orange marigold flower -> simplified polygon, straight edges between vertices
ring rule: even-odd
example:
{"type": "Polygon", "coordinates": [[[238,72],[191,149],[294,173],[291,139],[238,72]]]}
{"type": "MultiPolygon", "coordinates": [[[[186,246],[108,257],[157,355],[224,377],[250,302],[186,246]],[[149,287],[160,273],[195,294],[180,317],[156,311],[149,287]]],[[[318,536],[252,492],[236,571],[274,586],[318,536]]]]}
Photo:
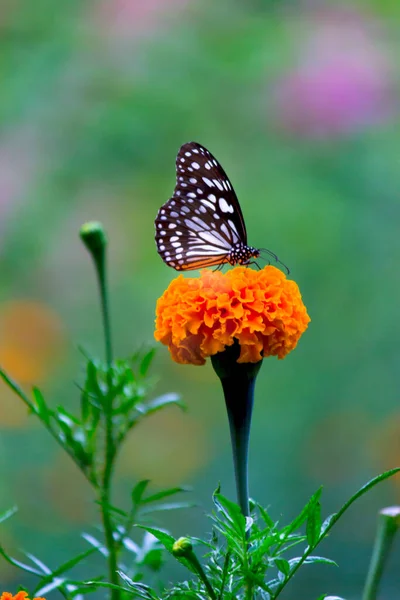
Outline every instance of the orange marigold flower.
{"type": "MultiPolygon", "coordinates": [[[[19,591],[15,596],[8,592],[3,592],[1,596],[0,595],[0,600],[29,600],[27,592],[23,591],[19,591]]],[[[32,599],[35,600],[45,600],[44,598],[40,597],[36,597],[32,599]]]]}
{"type": "Polygon", "coordinates": [[[307,327],[310,320],[298,287],[294,281],[288,280],[283,272],[270,265],[259,271],[240,266],[226,272],[203,270],[198,278],[185,278],[182,274],[174,279],[157,302],[155,338],[169,348],[173,360],[179,363],[200,365],[204,364],[206,358],[224,350],[225,346],[231,346],[237,339],[241,350],[238,363],[255,363],[268,356],[276,356],[281,359],[296,347],[299,339],[307,327]]]}

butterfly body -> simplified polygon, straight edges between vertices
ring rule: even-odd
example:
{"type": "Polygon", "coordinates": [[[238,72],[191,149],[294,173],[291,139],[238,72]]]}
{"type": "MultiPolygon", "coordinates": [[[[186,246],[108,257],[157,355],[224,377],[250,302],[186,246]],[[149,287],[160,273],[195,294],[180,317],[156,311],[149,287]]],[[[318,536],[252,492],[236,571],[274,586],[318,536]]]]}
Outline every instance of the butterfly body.
{"type": "Polygon", "coordinates": [[[247,265],[260,255],[260,250],[247,244],[247,234],[241,209],[234,190],[223,168],[208,150],[196,142],[189,142],[180,148],[176,161],[176,185],[172,197],[159,209],[155,222],[156,231],[155,236],[158,252],[165,263],[178,271],[197,269],[214,266],[220,267],[224,264],[237,265],[247,265]]]}

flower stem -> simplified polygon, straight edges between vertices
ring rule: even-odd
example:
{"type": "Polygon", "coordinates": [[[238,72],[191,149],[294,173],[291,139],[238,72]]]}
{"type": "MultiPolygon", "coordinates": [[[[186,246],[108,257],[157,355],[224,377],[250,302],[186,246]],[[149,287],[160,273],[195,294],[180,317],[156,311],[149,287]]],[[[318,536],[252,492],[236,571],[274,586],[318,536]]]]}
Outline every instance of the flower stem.
{"type": "MultiPolygon", "coordinates": [[[[114,529],[110,511],[111,497],[111,483],[115,457],[117,448],[114,440],[113,423],[113,413],[112,364],[113,357],[110,318],[109,312],[106,267],[106,251],[107,241],[105,233],[101,224],[96,222],[90,222],[82,226],[80,233],[82,240],[92,256],[98,280],[101,304],[104,333],[106,362],[108,366],[108,396],[103,406],[105,431],[104,466],[101,482],[101,487],[99,491],[102,518],[106,545],[108,552],[108,566],[110,583],[117,586],[118,580],[117,544],[114,538],[114,529]]],[[[120,590],[111,587],[111,600],[120,600],[120,590]]]]}
{"type": "Polygon", "coordinates": [[[203,568],[197,557],[193,551],[187,554],[187,558],[191,563],[196,570],[200,579],[201,579],[205,586],[209,595],[212,600],[217,600],[217,596],[203,568]]]}
{"type": "Polygon", "coordinates": [[[376,600],[379,586],[382,576],[385,564],[389,556],[394,537],[400,526],[400,508],[399,506],[385,508],[379,511],[377,529],[374,546],[363,595],[363,600],[376,600]]]}
{"type": "Polygon", "coordinates": [[[244,516],[249,516],[248,456],[251,422],[256,378],[263,360],[256,363],[236,363],[240,353],[240,345],[236,343],[232,346],[228,347],[223,351],[211,357],[213,366],[217,374],[220,378],[223,389],[229,421],[238,503],[244,516]]]}

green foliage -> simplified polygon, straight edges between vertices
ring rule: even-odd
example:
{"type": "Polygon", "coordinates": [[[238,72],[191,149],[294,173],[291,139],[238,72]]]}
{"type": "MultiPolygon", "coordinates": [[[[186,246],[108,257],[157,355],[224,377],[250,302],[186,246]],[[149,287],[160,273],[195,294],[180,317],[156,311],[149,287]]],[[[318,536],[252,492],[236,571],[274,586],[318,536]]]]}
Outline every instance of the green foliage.
{"type": "MultiPolygon", "coordinates": [[[[238,505],[227,499],[217,490],[213,496],[215,511],[211,516],[213,532],[210,540],[204,541],[194,538],[190,541],[195,545],[205,545],[207,549],[204,568],[199,573],[197,557],[191,550],[183,557],[173,553],[174,538],[164,531],[153,527],[140,526],[157,538],[168,552],[177,558],[196,578],[178,584],[163,592],[161,598],[167,600],[182,598],[195,598],[199,600],[209,600],[210,596],[209,587],[213,590],[212,596],[217,600],[276,600],[301,566],[319,564],[338,566],[333,560],[313,553],[326,537],[334,525],[353,503],[374,486],[397,473],[400,469],[393,469],[373,479],[360,489],[344,504],[340,510],[322,522],[320,500],[322,492],[321,488],[314,494],[296,518],[288,526],[283,526],[271,518],[265,508],[257,503],[252,502],[252,514],[248,519],[243,516],[238,505]]],[[[323,594],[319,600],[325,598],[327,594],[323,594]]]]}

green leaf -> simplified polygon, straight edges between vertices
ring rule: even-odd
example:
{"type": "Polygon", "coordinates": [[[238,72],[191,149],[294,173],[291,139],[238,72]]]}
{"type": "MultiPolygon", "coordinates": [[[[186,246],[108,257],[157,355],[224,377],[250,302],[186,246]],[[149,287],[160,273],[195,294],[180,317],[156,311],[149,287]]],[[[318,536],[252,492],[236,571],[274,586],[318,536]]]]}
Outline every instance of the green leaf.
{"type": "Polygon", "coordinates": [[[145,500],[141,500],[144,493],[150,482],[150,480],[146,479],[147,480],[142,480],[137,483],[133,489],[131,494],[131,498],[134,505],[137,505],[143,502],[144,504],[145,500]]]}
{"type": "Polygon", "coordinates": [[[180,400],[180,396],[175,393],[166,394],[144,404],[140,404],[136,405],[136,410],[143,416],[147,416],[155,413],[169,405],[176,405],[182,409],[186,409],[184,403],[180,400]]]}
{"type": "Polygon", "coordinates": [[[117,590],[127,592],[132,595],[132,590],[133,589],[122,586],[115,584],[104,582],[97,581],[93,580],[95,581],[86,581],[82,582],[82,585],[90,587],[94,587],[95,589],[100,588],[104,588],[117,590]]]}
{"type": "MultiPolygon", "coordinates": [[[[65,562],[45,577],[41,579],[38,585],[34,591],[35,594],[39,594],[39,588],[44,586],[48,583],[52,582],[53,579],[66,572],[72,569],[76,565],[89,556],[99,550],[95,546],[86,551],[81,553],[65,562]]],[[[58,583],[56,587],[59,587],[60,583],[58,583]]],[[[41,593],[45,593],[42,589],[41,593]]]]}
{"type": "Polygon", "coordinates": [[[321,521],[321,506],[319,501],[315,501],[314,505],[309,505],[309,513],[307,521],[306,529],[306,533],[308,544],[313,549],[318,542],[320,536],[322,519],[321,521]]]}
{"type": "Polygon", "coordinates": [[[319,541],[325,538],[328,533],[335,524],[354,502],[363,495],[379,483],[387,479],[400,472],[400,467],[398,467],[387,471],[372,479],[355,493],[341,508],[338,512],[330,516],[324,523],[325,527],[321,531],[319,541]]]}
{"type": "Polygon", "coordinates": [[[275,525],[274,521],[272,519],[269,515],[266,509],[264,509],[259,503],[255,503],[259,511],[262,518],[267,526],[271,529],[273,529],[275,525]]]}
{"type": "Polygon", "coordinates": [[[174,495],[178,493],[192,491],[192,488],[185,486],[179,486],[171,488],[152,494],[152,495],[142,499],[142,504],[146,504],[158,501],[167,497],[174,495]]]}
{"type": "Polygon", "coordinates": [[[33,574],[37,576],[41,576],[43,575],[42,571],[39,571],[15,559],[6,553],[4,549],[0,546],[0,555],[10,564],[26,572],[33,574]]]}
{"type": "Polygon", "coordinates": [[[50,417],[52,413],[48,408],[43,396],[41,392],[38,388],[34,387],[32,391],[34,399],[35,412],[39,417],[46,425],[50,425],[50,417]]]}
{"type": "Polygon", "coordinates": [[[275,559],[274,563],[280,572],[282,572],[286,577],[290,572],[290,564],[288,560],[281,558],[277,558],[279,559],[275,559]]]}
{"type": "Polygon", "coordinates": [[[0,376],[6,384],[16,395],[20,397],[21,400],[34,412],[34,408],[31,402],[27,396],[18,385],[18,384],[11,379],[0,366],[0,376]]]}
{"type": "Polygon", "coordinates": [[[322,493],[323,487],[321,486],[311,497],[300,513],[289,525],[285,527],[283,531],[285,534],[289,534],[299,529],[302,524],[306,521],[308,517],[310,512],[310,508],[314,507],[317,502],[318,502],[320,498],[322,493]]]}
{"type": "Polygon", "coordinates": [[[192,508],[199,506],[195,503],[183,502],[178,502],[172,503],[165,503],[159,504],[155,506],[150,506],[140,509],[140,514],[142,515],[151,514],[155,512],[160,512],[165,511],[185,509],[192,508]]]}
{"type": "Polygon", "coordinates": [[[324,557],[316,556],[309,556],[305,559],[304,564],[309,564],[320,563],[338,567],[338,564],[334,561],[330,559],[324,557]]]}
{"type": "Polygon", "coordinates": [[[224,514],[224,515],[233,526],[236,531],[243,537],[246,531],[246,522],[245,518],[242,513],[240,507],[235,503],[229,500],[221,494],[217,492],[213,494],[213,499],[214,503],[218,510],[224,514]]]}
{"type": "Polygon", "coordinates": [[[19,509],[15,506],[11,508],[10,508],[0,515],[0,524],[6,520],[14,515],[18,510],[19,509]]]}
{"type": "Polygon", "coordinates": [[[147,375],[149,369],[154,357],[156,350],[155,348],[151,348],[143,357],[140,364],[139,370],[139,374],[143,377],[147,375]]]}

